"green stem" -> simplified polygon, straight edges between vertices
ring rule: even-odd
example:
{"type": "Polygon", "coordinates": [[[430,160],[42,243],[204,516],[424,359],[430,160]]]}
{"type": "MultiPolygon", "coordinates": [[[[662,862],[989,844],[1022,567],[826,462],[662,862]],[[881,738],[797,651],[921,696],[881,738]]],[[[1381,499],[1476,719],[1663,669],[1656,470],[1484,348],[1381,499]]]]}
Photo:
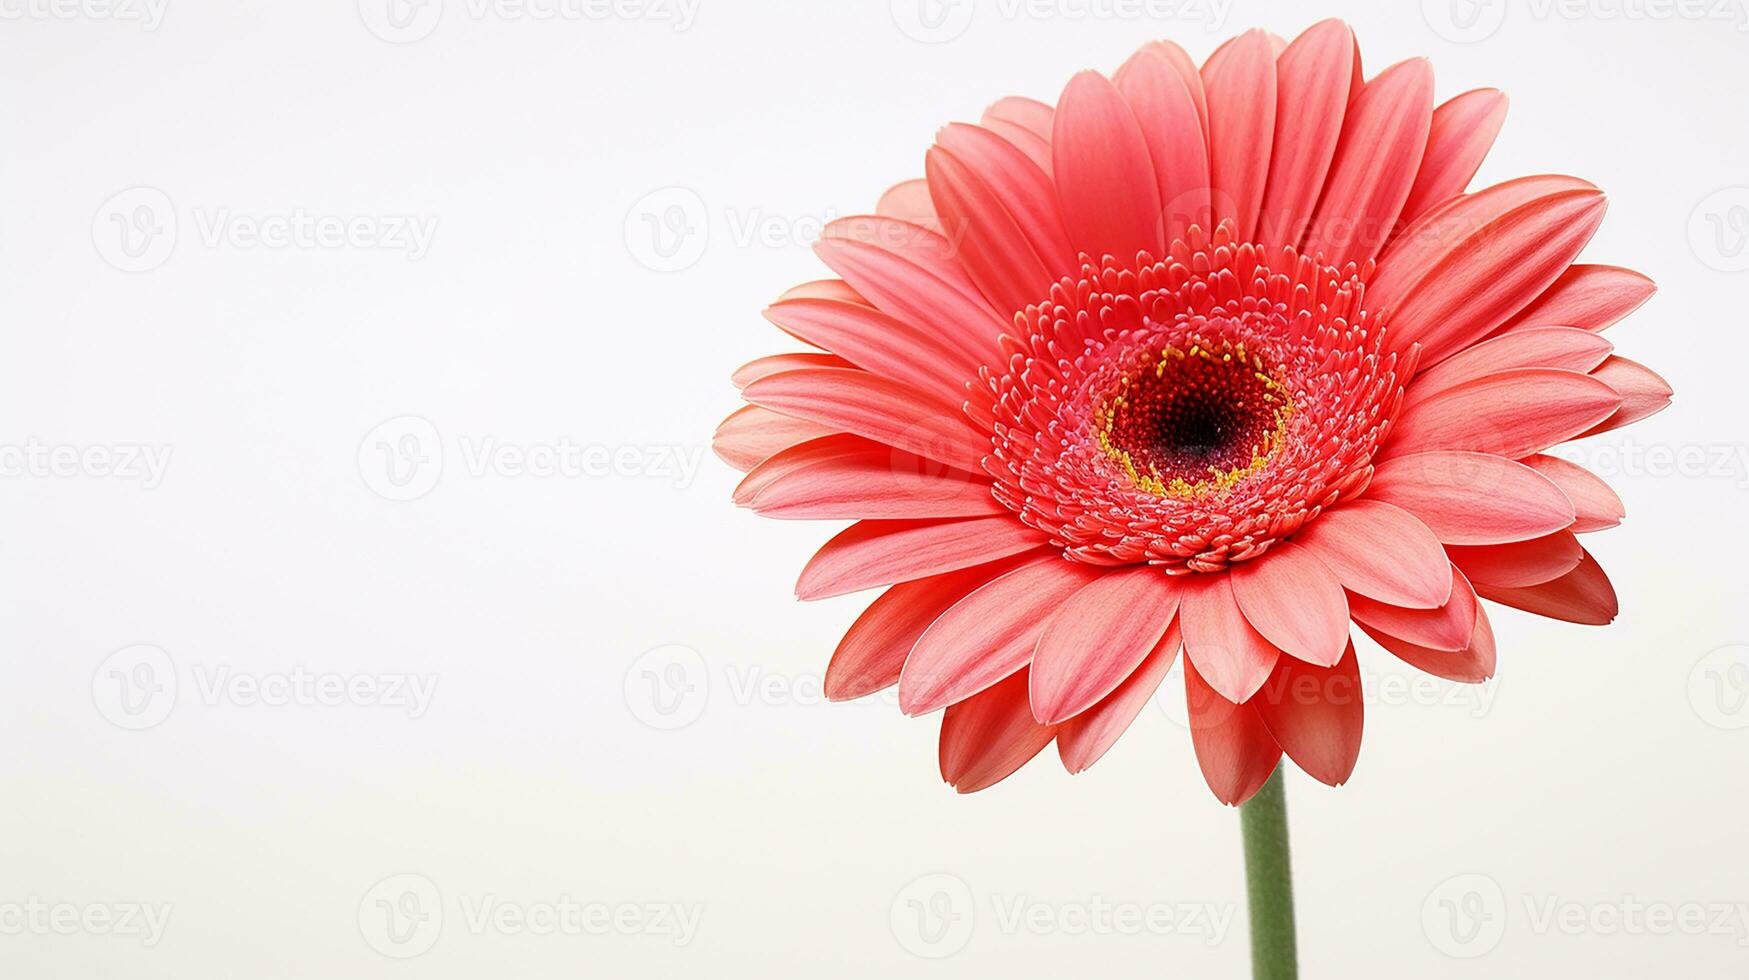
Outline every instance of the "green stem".
{"type": "Polygon", "coordinates": [[[1239,808],[1245,856],[1253,980],[1294,980],[1298,977],[1288,832],[1282,770],[1279,766],[1259,791],[1239,808]]]}

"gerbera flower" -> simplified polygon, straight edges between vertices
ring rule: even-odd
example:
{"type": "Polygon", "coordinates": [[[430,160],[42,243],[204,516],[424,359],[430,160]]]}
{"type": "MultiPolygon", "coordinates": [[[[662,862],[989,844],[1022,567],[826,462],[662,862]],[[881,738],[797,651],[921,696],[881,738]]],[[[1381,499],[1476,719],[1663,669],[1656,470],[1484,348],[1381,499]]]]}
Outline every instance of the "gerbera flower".
{"type": "Polygon", "coordinates": [[[734,499],[771,518],[855,520],[806,564],[797,591],[806,600],[888,587],[846,633],[827,670],[828,696],[853,699],[897,684],[900,708],[913,716],[941,711],[940,772],[963,793],[994,785],[1053,743],[1071,773],[1093,765],[1150,699],[1182,651],[1195,755],[1216,797],[1237,804],[1258,791],[1284,753],[1309,775],[1333,786],[1350,778],[1360,749],[1363,709],[1351,624],[1407,663],[1444,679],[1479,683],[1495,672],[1495,643],[1481,598],[1572,623],[1607,624],[1618,611],[1610,581],[1576,536],[1618,524],[1621,502],[1595,474],[1546,452],[1561,443],[1633,423],[1666,405],[1669,387],[1599,334],[1650,297],[1651,281],[1624,268],[1572,264],[1604,218],[1604,194],[1577,177],[1534,175],[1465,194],[1507,111],[1501,92],[1473,90],[1436,106],[1431,67],[1417,58],[1365,78],[1351,29],[1331,19],[1288,43],[1258,30],[1226,42],[1199,68],[1172,42],[1148,43],[1113,75],[1077,74],[1055,104],[1005,97],[974,124],[948,124],[924,159],[925,177],[889,189],[871,215],[829,225],[816,251],[836,276],[792,288],[765,315],[813,350],[754,360],[734,376],[747,403],[716,432],[718,454],[748,472],[734,499]]]}

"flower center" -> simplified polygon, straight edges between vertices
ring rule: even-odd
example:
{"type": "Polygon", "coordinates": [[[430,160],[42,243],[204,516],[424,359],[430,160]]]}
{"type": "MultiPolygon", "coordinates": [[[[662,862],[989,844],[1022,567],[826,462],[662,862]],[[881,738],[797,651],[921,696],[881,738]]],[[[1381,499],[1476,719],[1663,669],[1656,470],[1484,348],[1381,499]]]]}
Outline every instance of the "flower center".
{"type": "Polygon", "coordinates": [[[1136,488],[1160,496],[1191,498],[1223,493],[1263,467],[1281,444],[1295,407],[1278,370],[1240,343],[1189,338],[1184,346],[1170,346],[1143,354],[1098,402],[1094,419],[1096,440],[1106,457],[1122,468],[1136,488]]]}

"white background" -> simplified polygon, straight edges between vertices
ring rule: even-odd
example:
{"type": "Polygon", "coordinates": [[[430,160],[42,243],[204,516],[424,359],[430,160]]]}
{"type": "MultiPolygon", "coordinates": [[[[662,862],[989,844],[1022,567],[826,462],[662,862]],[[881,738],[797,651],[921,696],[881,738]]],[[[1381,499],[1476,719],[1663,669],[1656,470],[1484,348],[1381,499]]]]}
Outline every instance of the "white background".
{"type": "Polygon", "coordinates": [[[1748,16],[1738,5],[1230,3],[1181,7],[1138,0],[949,3],[928,21],[911,2],[622,2],[615,11],[431,0],[398,28],[383,0],[299,2],[0,0],[0,311],[0,651],[0,975],[23,978],[979,976],[1242,977],[1247,969],[1237,817],[1204,788],[1170,692],[1090,774],[1070,779],[1049,755],[991,792],[960,799],[935,775],[935,720],[904,720],[889,702],[821,705],[818,678],[838,637],[869,597],[797,605],[793,576],[830,528],[756,520],[727,501],[738,476],[707,453],[710,430],[736,403],[728,372],[784,343],[758,310],[787,285],[823,274],[805,248],[824,219],[866,211],[888,184],[917,174],[934,129],[1010,92],[1051,99],[1075,69],[1116,67],[1142,41],[1170,35],[1202,58],[1221,38],[1256,25],[1290,36],[1328,13],[1354,22],[1370,73],[1406,56],[1433,57],[1442,98],[1485,84],[1508,90],[1513,110],[1479,184],[1530,172],[1575,172],[1611,193],[1611,214],[1586,258],[1645,270],[1662,292],[1609,337],[1673,382],[1674,408],[1580,452],[1622,492],[1629,522],[1591,540],[1623,598],[1617,624],[1592,630],[1499,612],[1500,677],[1480,691],[1429,681],[1365,649],[1375,693],[1357,775],[1339,791],[1290,778],[1302,959],[1306,977],[1742,976],[1749,961],[1749,767],[1749,614],[1745,614],[1745,307],[1749,260],[1748,16]],[[477,459],[483,445],[541,460],[556,446],[581,454],[557,472],[477,459]],[[585,917],[541,936],[515,927],[570,903],[585,917]],[[271,239],[321,221],[352,222],[350,236],[271,239]],[[149,907],[168,917],[157,932],[103,920],[149,907]],[[169,463],[119,465],[135,450],[169,463]],[[432,233],[414,254],[408,222],[432,233]]]}

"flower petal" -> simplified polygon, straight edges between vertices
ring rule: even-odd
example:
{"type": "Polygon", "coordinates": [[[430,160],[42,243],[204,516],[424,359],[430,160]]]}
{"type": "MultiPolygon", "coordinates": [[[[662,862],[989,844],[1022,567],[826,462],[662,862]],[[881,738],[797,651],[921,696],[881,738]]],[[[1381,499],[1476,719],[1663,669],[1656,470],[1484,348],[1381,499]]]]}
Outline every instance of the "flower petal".
{"type": "Polygon", "coordinates": [[[990,450],[989,438],[973,427],[960,409],[907,384],[858,370],[835,368],[810,368],[783,372],[758,380],[743,389],[743,397],[751,403],[876,441],[971,472],[982,472],[982,459],[990,450]]]}
{"type": "Polygon", "coordinates": [[[1202,676],[1229,701],[1239,703],[1250,697],[1267,679],[1280,653],[1250,624],[1234,596],[1229,574],[1185,576],[1179,612],[1187,658],[1197,664],[1202,676]]]}
{"type": "Polygon", "coordinates": [[[1436,451],[1394,457],[1378,465],[1367,496],[1400,506],[1424,522],[1444,544],[1495,544],[1530,539],[1569,527],[1577,514],[1572,503],[1552,482],[1524,465],[1484,453],[1436,451]]]}
{"type": "Polygon", "coordinates": [[[1669,406],[1673,391],[1664,379],[1640,363],[1618,356],[1612,356],[1592,372],[1592,377],[1603,382],[1620,394],[1623,400],[1619,410],[1583,434],[1587,436],[1618,429],[1656,414],[1669,406]]]}
{"type": "Polygon", "coordinates": [[[935,333],[860,304],[818,299],[791,299],[777,302],[763,311],[766,319],[796,338],[841,356],[844,360],[880,376],[915,385],[952,403],[964,399],[967,380],[977,376],[977,361],[935,333]]]}
{"type": "Polygon", "coordinates": [[[1038,548],[1048,543],[1045,536],[1007,515],[946,521],[859,521],[829,540],[806,565],[797,584],[798,597],[805,600],[826,598],[917,579],[986,563],[1038,548]]]}
{"type": "Polygon", "coordinates": [[[1518,368],[1551,368],[1587,374],[1602,363],[1614,348],[1612,344],[1592,331],[1569,327],[1536,327],[1502,333],[1458,353],[1416,376],[1407,391],[1404,403],[1405,409],[1424,400],[1429,396],[1489,375],[1518,368]]]}
{"type": "Polygon", "coordinates": [[[829,663],[824,680],[824,694],[832,701],[850,700],[878,692],[897,683],[906,657],[928,626],[960,600],[988,582],[1029,559],[1019,556],[895,585],[878,597],[851,626],[839,643],[829,663]]]}
{"type": "Polygon", "coordinates": [[[1297,246],[1311,220],[1335,154],[1350,98],[1357,50],[1352,29],[1334,17],[1315,24],[1296,38],[1277,60],[1277,111],[1274,124],[1273,151],[1257,232],[1258,240],[1270,246],[1297,246]]]}
{"type": "Polygon", "coordinates": [[[1143,47],[1119,69],[1113,80],[1140,124],[1155,173],[1162,210],[1165,243],[1182,238],[1192,223],[1207,228],[1210,220],[1209,161],[1204,127],[1190,90],[1169,56],[1153,45],[1143,47]]]}
{"type": "Polygon", "coordinates": [[[1270,680],[1250,702],[1275,742],[1307,774],[1331,787],[1343,784],[1351,777],[1359,755],[1364,725],[1364,699],[1358,661],[1352,642],[1347,644],[1339,662],[1331,667],[1319,667],[1295,658],[1281,658],[1270,680]]]}
{"type": "Polygon", "coordinates": [[[1534,455],[1520,461],[1525,465],[1531,467],[1557,485],[1575,505],[1577,516],[1571,530],[1575,533],[1586,533],[1620,525],[1626,511],[1618,495],[1600,478],[1583,467],[1563,459],[1546,455],[1534,455]]]}
{"type": "Polygon", "coordinates": [[[1027,705],[1027,678],[1024,670],[985,691],[948,708],[943,718],[939,744],[939,767],[943,779],[964,795],[988,788],[1016,772],[1049,744],[1055,733],[1053,728],[1036,724],[1027,705]]]}
{"type": "Polygon", "coordinates": [[[1260,789],[1274,771],[1282,753],[1254,705],[1231,703],[1205,680],[1188,657],[1184,669],[1191,736],[1199,766],[1211,791],[1224,804],[1237,805],[1246,801],[1260,789]]]}
{"type": "Polygon", "coordinates": [[[1064,221],[1074,247],[1096,258],[1109,255],[1130,263],[1143,251],[1157,257],[1164,253],[1160,222],[1162,205],[1147,144],[1139,123],[1114,84],[1096,72],[1084,71],[1075,75],[1063,91],[1055,114],[1052,143],[1053,171],[1064,221]]]}
{"type": "Polygon", "coordinates": [[[1005,138],[989,129],[963,124],[950,124],[938,133],[937,144],[969,167],[995,196],[1020,229],[1031,249],[1055,278],[1078,270],[1075,253],[1062,222],[1055,186],[1047,172],[1005,138]]]}
{"type": "Polygon", "coordinates": [[[1416,58],[1391,66],[1367,84],[1349,109],[1337,155],[1302,251],[1309,255],[1323,254],[1325,263],[1339,267],[1351,261],[1359,263],[1375,257],[1389,240],[1409,194],[1427,146],[1433,107],[1433,74],[1428,60],[1416,58]]]}
{"type": "Polygon", "coordinates": [[[1593,331],[1602,331],[1625,317],[1646,302],[1656,292],[1656,285],[1651,279],[1633,270],[1605,265],[1577,264],[1572,266],[1533,302],[1506,324],[1503,330],[1509,331],[1540,326],[1567,326],[1593,331]]]}
{"type": "Polygon", "coordinates": [[[1065,768],[1072,774],[1084,771],[1100,759],[1132,723],[1150,701],[1176,661],[1182,646],[1182,637],[1178,621],[1174,620],[1165,634],[1143,661],[1116,690],[1095,705],[1065,722],[1058,730],[1058,751],[1065,768]]]}
{"type": "Polygon", "coordinates": [[[1204,64],[1201,74],[1207,103],[1213,208],[1216,224],[1228,220],[1235,221],[1237,241],[1252,241],[1269,172],[1275,126],[1277,91],[1275,53],[1268,34],[1254,29],[1222,45],[1204,64]]]}
{"type": "Polygon", "coordinates": [[[1433,608],[1444,604],[1450,595],[1450,564],[1442,545],[1425,524],[1405,510],[1379,500],[1356,500],[1321,515],[1294,536],[1293,541],[1320,558],[1347,590],[1390,604],[1418,608],[1433,608]]]}
{"type": "Polygon", "coordinates": [[[1415,645],[1433,650],[1455,652],[1465,650],[1473,638],[1478,606],[1474,590],[1469,581],[1457,567],[1448,563],[1450,599],[1436,609],[1412,609],[1379,602],[1359,595],[1350,597],[1350,610],[1355,622],[1370,632],[1377,631],[1415,645]]]}
{"type": "Polygon", "coordinates": [[[1505,94],[1496,89],[1484,88],[1463,93],[1438,106],[1433,112],[1426,151],[1400,219],[1405,224],[1412,222],[1437,205],[1464,192],[1491,148],[1505,120],[1509,103],[1505,94]]]}
{"type": "Polygon", "coordinates": [[[789,417],[757,406],[746,405],[731,414],[718,427],[713,438],[713,451],[729,465],[744,472],[751,470],[770,457],[792,446],[823,436],[832,434],[832,430],[819,424],[789,417]]]}
{"type": "Polygon", "coordinates": [[[1464,650],[1456,652],[1435,650],[1402,641],[1361,624],[1363,631],[1382,647],[1406,663],[1434,676],[1460,683],[1480,683],[1492,677],[1496,666],[1496,643],[1486,612],[1478,606],[1474,631],[1469,644],[1464,650]]]}
{"type": "Polygon", "coordinates": [[[1481,597],[1542,616],[1584,625],[1605,625],[1611,622],[1619,612],[1619,603],[1612,585],[1598,562],[1587,552],[1580,564],[1561,578],[1539,585],[1523,588],[1506,588],[1477,585],[1477,592],[1481,597]]]}
{"type": "Polygon", "coordinates": [[[1054,277],[1032,246],[1025,232],[990,187],[981,181],[972,168],[941,146],[931,147],[926,156],[926,171],[948,227],[959,234],[961,262],[997,310],[1020,311],[1044,298],[1054,277]]]}
{"type": "Polygon", "coordinates": [[[1275,543],[1264,556],[1238,563],[1230,573],[1234,596],[1247,621],[1268,641],[1283,652],[1319,666],[1332,666],[1340,659],[1349,639],[1349,614],[1347,601],[1338,578],[1312,551],[1287,541],[1275,543]]]}
{"type": "Polygon", "coordinates": [[[735,493],[735,502],[769,518],[797,520],[956,518],[1010,513],[994,499],[987,477],[945,467],[857,436],[833,434],[779,452],[751,471],[735,493]]]}
{"type": "MultiPolygon", "coordinates": [[[[929,253],[925,249],[902,251],[848,238],[823,236],[814,248],[820,259],[879,310],[935,333],[980,363],[996,363],[998,356],[996,338],[1006,323],[967,279],[963,287],[941,277],[942,263],[919,264],[918,257],[929,253]]],[[[915,235],[932,234],[918,227],[915,235]]]]}
{"type": "Polygon", "coordinates": [[[913,179],[896,184],[882,195],[876,205],[876,214],[926,228],[938,234],[943,234],[943,228],[930,195],[927,182],[922,179],[913,179]]]}
{"type": "Polygon", "coordinates": [[[854,367],[849,362],[833,353],[811,352],[788,352],[760,357],[746,363],[731,375],[731,382],[737,389],[744,389],[747,385],[764,377],[784,371],[805,367],[854,367]]]}
{"type": "Polygon", "coordinates": [[[1572,531],[1562,531],[1542,537],[1508,544],[1477,546],[1452,546],[1449,550],[1453,561],[1477,587],[1525,587],[1539,585],[1561,577],[1576,568],[1583,559],[1584,551],[1572,531]]]}
{"type": "Polygon", "coordinates": [[[914,646],[900,676],[899,700],[901,710],[910,715],[926,714],[965,699],[1028,666],[1047,617],[1064,601],[1098,577],[1101,570],[1067,561],[1060,555],[1048,555],[1010,571],[968,595],[934,622],[914,646]]]}
{"type": "Polygon", "coordinates": [[[1046,621],[1031,662],[1031,699],[1035,717],[1042,724],[1056,724],[1078,715],[1113,691],[1137,668],[1162,637],[1177,611],[1180,592],[1172,577],[1149,565],[1107,573],[1067,599],[1046,621]]]}
{"type": "Polygon", "coordinates": [[[1382,453],[1384,457],[1439,450],[1483,451],[1515,460],[1574,438],[1612,415],[1621,405],[1621,396],[1607,384],[1577,372],[1543,368],[1515,368],[1463,382],[1419,400],[1402,412],[1382,453]]]}

